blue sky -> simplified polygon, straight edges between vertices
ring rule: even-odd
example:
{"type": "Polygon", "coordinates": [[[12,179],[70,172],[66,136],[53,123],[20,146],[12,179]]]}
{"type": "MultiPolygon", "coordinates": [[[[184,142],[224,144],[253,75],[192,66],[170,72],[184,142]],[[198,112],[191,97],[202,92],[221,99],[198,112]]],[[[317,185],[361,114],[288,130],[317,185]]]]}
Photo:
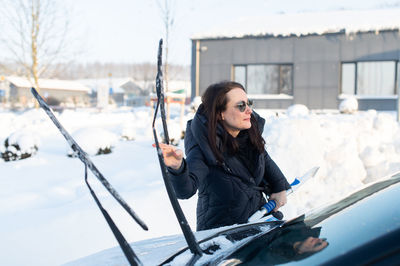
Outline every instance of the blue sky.
{"type": "MultiPolygon", "coordinates": [[[[76,60],[80,61],[119,62],[134,63],[145,62],[152,62],[156,60],[158,40],[164,36],[164,30],[159,9],[156,0],[64,0],[66,4],[72,8],[71,20],[84,53],[76,60]]],[[[209,30],[218,25],[228,23],[241,17],[257,16],[280,13],[290,13],[306,11],[319,11],[343,9],[363,9],[388,7],[400,4],[399,0],[325,0],[321,1],[307,0],[245,0],[175,0],[174,11],[175,22],[172,30],[170,48],[170,61],[179,64],[189,65],[191,57],[191,43],[190,38],[193,34],[209,30]]]]}

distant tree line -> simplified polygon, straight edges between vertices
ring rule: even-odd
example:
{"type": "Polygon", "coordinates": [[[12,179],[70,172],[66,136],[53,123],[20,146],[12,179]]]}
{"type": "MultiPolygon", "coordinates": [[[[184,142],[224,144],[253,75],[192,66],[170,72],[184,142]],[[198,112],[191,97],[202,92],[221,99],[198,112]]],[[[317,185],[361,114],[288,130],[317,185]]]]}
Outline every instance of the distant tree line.
{"type": "MultiPolygon", "coordinates": [[[[155,79],[157,68],[155,64],[147,63],[134,63],[130,64],[124,63],[102,63],[97,62],[93,63],[62,63],[49,65],[46,72],[40,78],[52,78],[72,80],[81,79],[86,79],[107,78],[111,76],[114,78],[123,78],[130,77],[135,80],[146,81],[151,81],[155,79]]],[[[173,65],[169,64],[169,80],[190,80],[190,67],[181,65],[173,65]]],[[[0,75],[15,75],[24,76],[24,69],[20,65],[13,63],[2,63],[0,66],[0,75]]]]}
{"type": "MultiPolygon", "coordinates": [[[[0,0],[2,4],[0,11],[0,27],[2,31],[0,35],[0,50],[9,52],[7,57],[1,56],[0,61],[0,75],[16,75],[25,77],[39,90],[38,78],[78,79],[131,77],[136,80],[148,82],[154,81],[156,74],[156,65],[151,63],[101,63],[97,62],[87,63],[77,63],[74,58],[85,51],[78,52],[79,43],[73,40],[79,40],[79,36],[73,36],[73,24],[69,18],[70,8],[61,1],[49,0],[0,0]]],[[[168,92],[168,80],[190,80],[190,67],[171,64],[169,60],[170,39],[173,32],[177,4],[175,0],[157,0],[157,2],[165,31],[163,59],[165,88],[168,92]]]]}

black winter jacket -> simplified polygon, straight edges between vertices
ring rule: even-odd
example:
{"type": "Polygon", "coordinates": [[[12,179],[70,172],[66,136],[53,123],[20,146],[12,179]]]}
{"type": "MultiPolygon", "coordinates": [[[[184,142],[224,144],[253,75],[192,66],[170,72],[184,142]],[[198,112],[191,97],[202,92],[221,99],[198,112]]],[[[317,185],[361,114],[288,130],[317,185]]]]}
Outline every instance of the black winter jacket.
{"type": "MultiPolygon", "coordinates": [[[[246,222],[248,218],[262,206],[265,202],[261,191],[255,188],[268,183],[273,193],[282,191],[291,188],[286,179],[278,167],[270,157],[266,151],[262,154],[255,156],[258,160],[252,174],[238,156],[231,156],[225,153],[223,155],[225,160],[223,164],[218,164],[216,158],[211,149],[208,142],[207,125],[207,119],[202,113],[202,108],[200,108],[192,120],[188,121],[185,136],[185,149],[186,157],[180,170],[176,171],[170,169],[172,183],[178,198],[183,199],[188,199],[198,191],[197,216],[197,230],[202,230],[246,222]]],[[[257,119],[261,133],[264,127],[265,120],[253,111],[252,115],[257,119]]],[[[217,138],[223,128],[220,125],[217,131],[217,138]]],[[[217,145],[222,142],[217,140],[217,145]]]]}

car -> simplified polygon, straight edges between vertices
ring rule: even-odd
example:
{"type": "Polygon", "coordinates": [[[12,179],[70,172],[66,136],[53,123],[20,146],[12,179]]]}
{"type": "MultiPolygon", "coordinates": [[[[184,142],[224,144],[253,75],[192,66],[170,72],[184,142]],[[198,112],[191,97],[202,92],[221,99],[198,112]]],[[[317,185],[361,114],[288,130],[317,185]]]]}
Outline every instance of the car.
{"type": "MultiPolygon", "coordinates": [[[[136,242],[131,245],[138,255],[140,262],[145,265],[272,265],[280,264],[297,265],[400,265],[400,207],[398,203],[400,192],[400,172],[389,177],[367,185],[346,197],[332,204],[326,205],[287,221],[282,221],[268,216],[256,222],[196,232],[195,236],[202,251],[201,255],[192,253],[184,240],[184,236],[172,236],[146,240],[136,242]]],[[[114,248],[68,264],[73,265],[123,265],[128,263],[119,249],[114,248]]]]}

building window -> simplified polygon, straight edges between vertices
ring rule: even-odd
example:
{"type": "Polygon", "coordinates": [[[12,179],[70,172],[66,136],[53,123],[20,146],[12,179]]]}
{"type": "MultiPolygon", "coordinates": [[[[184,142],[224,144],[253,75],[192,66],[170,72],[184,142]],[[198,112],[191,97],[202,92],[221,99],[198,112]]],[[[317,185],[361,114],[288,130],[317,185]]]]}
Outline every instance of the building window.
{"type": "Polygon", "coordinates": [[[293,95],[292,75],[293,69],[292,65],[284,64],[286,65],[274,64],[253,64],[249,65],[237,65],[233,67],[233,76],[235,81],[240,83],[246,87],[248,94],[282,94],[293,95]]]}
{"type": "Polygon", "coordinates": [[[397,62],[397,68],[396,79],[397,83],[396,86],[396,90],[395,94],[400,94],[400,62],[397,62]]]}
{"type": "Polygon", "coordinates": [[[396,61],[374,61],[372,62],[362,62],[342,63],[341,78],[341,93],[344,94],[367,96],[390,96],[395,94],[396,72],[396,61]]]}
{"type": "Polygon", "coordinates": [[[342,66],[342,93],[351,95],[354,94],[355,90],[355,76],[356,72],[355,67],[356,66],[355,63],[343,63],[342,66]]]}
{"type": "Polygon", "coordinates": [[[234,69],[234,80],[239,83],[245,86],[246,82],[246,66],[235,66],[234,69]]]}

